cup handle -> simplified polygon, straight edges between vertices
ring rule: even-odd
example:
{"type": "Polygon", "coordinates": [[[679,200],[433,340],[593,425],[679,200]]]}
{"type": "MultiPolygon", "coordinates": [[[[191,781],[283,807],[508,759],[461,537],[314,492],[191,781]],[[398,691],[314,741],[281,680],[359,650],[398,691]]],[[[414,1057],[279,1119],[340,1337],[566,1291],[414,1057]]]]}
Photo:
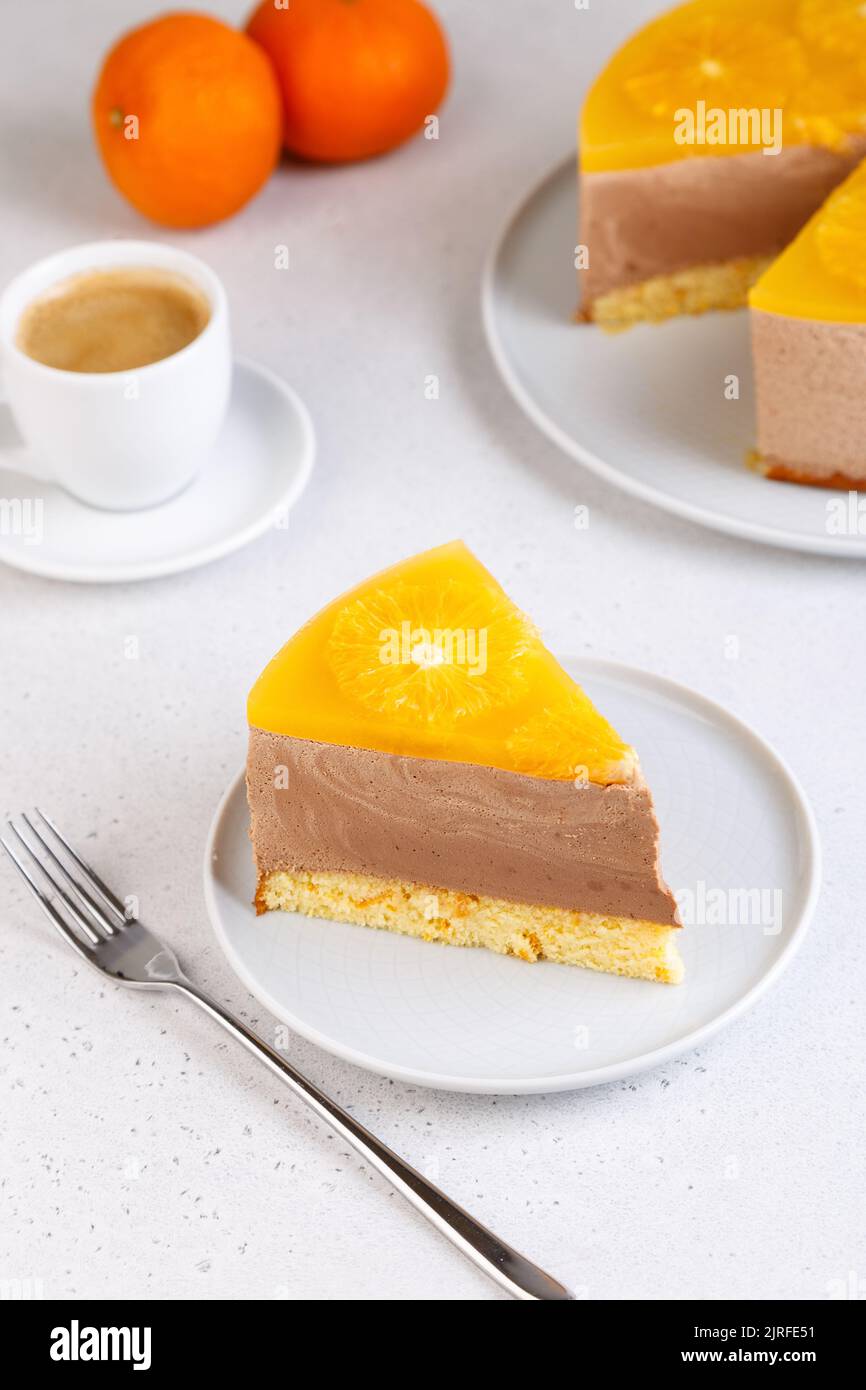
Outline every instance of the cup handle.
{"type": "Polygon", "coordinates": [[[8,399],[2,373],[0,369],[0,468],[7,468],[40,482],[53,482],[52,476],[45,466],[32,457],[27,444],[17,427],[8,399]]]}

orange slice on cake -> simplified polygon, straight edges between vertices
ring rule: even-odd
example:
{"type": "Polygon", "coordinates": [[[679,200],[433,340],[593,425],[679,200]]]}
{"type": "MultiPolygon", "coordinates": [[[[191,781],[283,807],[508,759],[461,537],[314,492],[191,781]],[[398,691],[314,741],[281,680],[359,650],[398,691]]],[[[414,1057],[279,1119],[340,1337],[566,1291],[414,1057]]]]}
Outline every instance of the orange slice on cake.
{"type": "Polygon", "coordinates": [[[830,273],[862,291],[866,291],[866,172],[861,171],[836,192],[817,216],[815,224],[815,242],[822,264],[830,273]]]}
{"type": "Polygon", "coordinates": [[[328,640],[328,657],[346,701],[405,723],[419,721],[428,726],[448,726],[515,703],[525,692],[527,678],[526,653],[538,639],[531,625],[513,605],[493,588],[472,586],[462,580],[411,582],[399,578],[392,583],[374,588],[340,610],[328,640]]]}
{"type": "Polygon", "coordinates": [[[796,18],[799,32],[808,43],[821,51],[841,57],[863,60],[866,49],[866,6],[862,0],[798,0],[796,18]]]}
{"type": "Polygon", "coordinates": [[[623,91],[637,107],[655,119],[673,118],[680,109],[695,108],[700,101],[717,108],[780,106],[804,77],[806,69],[800,44],[778,27],[756,20],[732,25],[722,11],[686,8],[670,14],[646,32],[646,43],[636,48],[633,60],[634,69],[623,81],[623,91]]]}

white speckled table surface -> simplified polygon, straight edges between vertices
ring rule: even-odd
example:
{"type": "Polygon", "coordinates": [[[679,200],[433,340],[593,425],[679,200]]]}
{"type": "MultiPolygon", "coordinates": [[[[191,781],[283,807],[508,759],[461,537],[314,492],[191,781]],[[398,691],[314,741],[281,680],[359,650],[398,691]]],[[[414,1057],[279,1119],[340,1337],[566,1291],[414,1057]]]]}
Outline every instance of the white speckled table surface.
{"type": "MultiPolygon", "coordinates": [[[[500,385],[483,342],[478,309],[480,264],[509,207],[571,145],[578,100],[599,62],[657,3],[554,0],[437,0],[452,37],[456,76],[438,142],[417,141],[387,160],[343,170],[283,168],[253,205],[231,222],[182,239],[222,275],[231,296],[237,349],[283,373],[310,404],[320,436],[317,472],[289,523],[228,560],[177,578],[121,587],[72,586],[1,572],[3,809],[44,802],[97,863],[140,897],[141,913],[171,936],[191,973],[267,1036],[274,1027],[224,964],[205,916],[200,881],[203,843],[217,800],[244,756],[246,690],[264,662],[316,607],[375,567],[460,534],[542,626],[555,650],[613,657],[675,677],[718,699],[770,736],[811,795],[825,842],[826,881],[814,927],[793,967],[755,1011],[704,1049],[632,1082],[572,1095],[503,1099],[424,1092],[358,1071],[298,1039],[293,1056],[312,1077],[497,1231],[591,1298],[825,1297],[853,1271],[864,1278],[864,978],[864,581],[860,565],[759,548],[703,531],[629,500],[564,458],[526,422],[500,385]],[[291,245],[292,271],[272,270],[276,243],[291,245]],[[575,504],[590,507],[589,529],[574,531],[575,504]],[[440,399],[424,398],[427,375],[440,376],[440,399]],[[139,638],[140,659],[124,659],[127,636],[139,638]]],[[[167,997],[122,993],[76,967],[3,863],[0,986],[3,1037],[0,1279],[40,1279],[45,1296],[481,1300],[502,1297],[203,1015],[167,997]]],[[[91,146],[85,100],[101,53],[119,30],[152,14],[152,0],[92,0],[84,7],[49,1],[4,7],[0,70],[4,210],[0,225],[0,279],[70,242],[152,233],[108,186],[91,146]]],[[[207,8],[237,21],[245,6],[225,0],[207,8]]]]}

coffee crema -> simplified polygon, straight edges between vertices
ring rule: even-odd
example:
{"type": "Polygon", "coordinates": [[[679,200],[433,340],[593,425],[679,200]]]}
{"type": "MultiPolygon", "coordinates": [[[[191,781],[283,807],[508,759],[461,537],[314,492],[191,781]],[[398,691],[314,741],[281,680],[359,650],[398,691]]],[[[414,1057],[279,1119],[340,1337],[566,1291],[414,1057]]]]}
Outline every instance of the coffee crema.
{"type": "Polygon", "coordinates": [[[199,336],[211,317],[210,301],[194,283],[179,274],[154,267],[123,266],[104,270],[89,270],[63,280],[29,303],[19,321],[15,342],[21,351],[39,363],[66,371],[86,373],[109,373],[135,370],[175,354],[199,336]]]}

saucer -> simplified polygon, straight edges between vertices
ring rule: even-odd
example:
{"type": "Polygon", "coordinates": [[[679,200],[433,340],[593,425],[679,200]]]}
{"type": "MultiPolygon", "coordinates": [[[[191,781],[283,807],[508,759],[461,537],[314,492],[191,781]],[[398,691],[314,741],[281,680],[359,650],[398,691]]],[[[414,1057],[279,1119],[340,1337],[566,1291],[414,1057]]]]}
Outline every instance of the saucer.
{"type": "Polygon", "coordinates": [[[122,582],[164,576],[201,566],[241,548],[280,521],[302,493],[309,479],[315,454],[315,434],[308,410],[292,389],[271,370],[242,358],[235,359],[229,411],[209,461],[192,484],[176,497],[156,507],[136,512],[109,512],[91,508],[52,483],[40,482],[2,466],[4,455],[0,451],[0,562],[48,578],[79,582],[122,582]]]}

